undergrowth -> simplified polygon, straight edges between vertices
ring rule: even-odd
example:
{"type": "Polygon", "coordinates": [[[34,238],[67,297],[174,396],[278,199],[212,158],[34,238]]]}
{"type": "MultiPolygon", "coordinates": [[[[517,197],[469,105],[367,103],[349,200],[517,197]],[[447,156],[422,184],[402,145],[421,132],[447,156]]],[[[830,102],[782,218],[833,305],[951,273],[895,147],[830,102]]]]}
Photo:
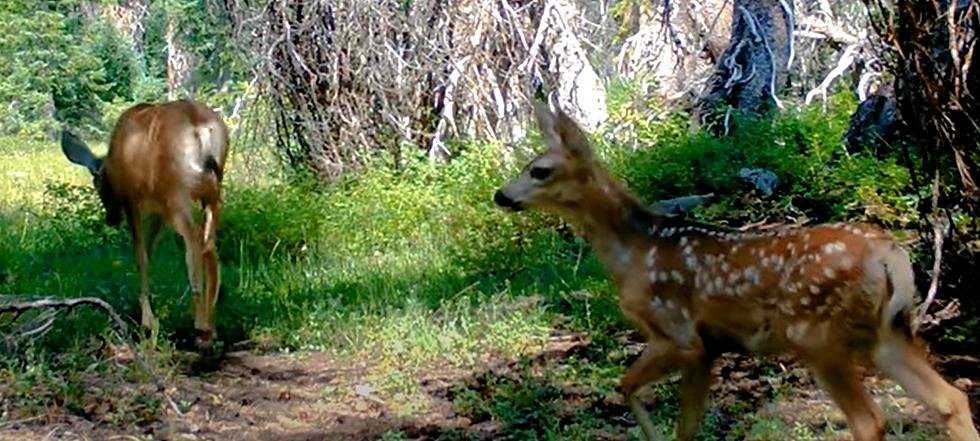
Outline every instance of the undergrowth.
{"type": "MultiPolygon", "coordinates": [[[[395,166],[379,165],[330,188],[300,179],[287,180],[243,174],[252,150],[233,151],[218,242],[223,283],[217,310],[218,334],[227,346],[247,339],[267,350],[326,350],[349,356],[376,356],[395,373],[438,361],[475,367],[493,357],[512,359],[535,352],[555,329],[587,332],[601,355],[621,344],[613,337],[631,329],[620,317],[613,288],[586,245],[554,218],[534,213],[509,214],[493,206],[492,193],[528,159],[527,154],[501,155],[501,145],[460,141],[449,164],[433,164],[420,155],[395,166]]],[[[829,114],[815,109],[786,113],[772,123],[741,124],[741,132],[725,138],[687,133],[684,114],[651,119],[646,112],[613,111],[630,130],[595,135],[597,155],[645,201],[697,193],[716,192],[719,201],[696,210],[694,217],[717,222],[868,220],[901,229],[915,218],[914,205],[921,192],[910,190],[907,172],[894,160],[844,154],[839,141],[855,102],[838,96],[829,114]],[[760,167],[776,173],[781,182],[772,197],[760,197],[736,177],[741,167],[760,167]]],[[[28,296],[100,296],[135,325],[139,319],[137,278],[129,239],[123,228],[107,228],[86,172],[66,162],[56,144],[6,138],[0,144],[0,293],[28,296]]],[[[0,377],[13,378],[2,395],[30,408],[32,396],[39,409],[57,402],[71,412],[80,382],[73,372],[84,371],[104,354],[84,349],[109,326],[99,312],[81,310],[68,313],[53,330],[0,356],[0,377]],[[54,399],[33,392],[34,384],[44,384],[54,399]],[[57,378],[48,385],[33,378],[57,378]]],[[[161,322],[161,345],[179,344],[191,330],[190,302],[180,238],[168,230],[160,238],[150,265],[154,308],[161,322]]],[[[466,400],[469,413],[494,415],[518,430],[555,433],[602,428],[598,420],[575,420],[570,427],[549,424],[557,410],[545,405],[531,415],[520,410],[529,402],[546,405],[550,390],[516,390],[506,403],[466,400]]],[[[620,362],[600,355],[592,372],[608,380],[618,375],[620,362]]],[[[0,317],[0,331],[11,334],[25,318],[0,317]]]]}

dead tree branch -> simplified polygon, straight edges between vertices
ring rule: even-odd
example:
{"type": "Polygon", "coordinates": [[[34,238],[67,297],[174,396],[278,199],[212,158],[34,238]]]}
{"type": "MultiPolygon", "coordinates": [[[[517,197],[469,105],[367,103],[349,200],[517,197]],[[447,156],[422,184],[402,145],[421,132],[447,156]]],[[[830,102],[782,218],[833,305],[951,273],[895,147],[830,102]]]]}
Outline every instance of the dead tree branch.
{"type": "Polygon", "coordinates": [[[22,301],[13,300],[18,296],[8,295],[0,295],[0,314],[8,313],[14,314],[15,320],[28,311],[38,310],[54,312],[46,314],[41,325],[20,334],[21,338],[36,338],[50,330],[57,317],[57,311],[76,308],[82,306],[93,306],[101,310],[111,319],[119,337],[131,352],[143,370],[150,375],[161,394],[172,410],[178,415],[183,415],[178,405],[166,394],[164,385],[149,364],[128,337],[128,327],[112,306],[100,298],[92,297],[64,298],[45,298],[22,301]]]}
{"type": "Polygon", "coordinates": [[[965,316],[975,316],[980,310],[980,305],[972,291],[977,257],[974,246],[980,233],[975,222],[969,220],[960,228],[952,228],[955,211],[962,211],[967,219],[975,218],[980,209],[980,191],[975,180],[980,162],[980,151],[977,147],[980,131],[976,115],[980,114],[980,103],[974,95],[980,88],[980,72],[972,57],[980,37],[980,3],[975,0],[920,0],[914,1],[864,0],[874,32],[888,45],[882,45],[887,69],[893,76],[895,125],[904,144],[921,146],[916,152],[916,160],[904,160],[914,181],[926,182],[926,176],[932,179],[932,198],[919,201],[919,226],[923,236],[931,236],[933,260],[928,291],[916,317],[923,327],[934,326],[941,318],[955,316],[961,307],[965,316]],[[929,317],[928,309],[936,298],[940,282],[944,288],[943,297],[949,299],[945,308],[929,317]]]}
{"type": "Polygon", "coordinates": [[[557,92],[564,108],[583,111],[578,119],[599,120],[585,91],[601,86],[583,48],[595,46],[585,41],[584,17],[575,2],[501,0],[445,2],[436,0],[400,1],[327,0],[314,2],[285,2],[277,0],[241,0],[237,2],[238,42],[254,63],[261,91],[273,103],[278,148],[290,165],[313,169],[323,179],[332,181],[380,156],[400,167],[412,148],[422,150],[432,159],[452,156],[447,138],[485,138],[511,142],[524,136],[529,91],[540,85],[557,92]]]}
{"type": "MultiPolygon", "coordinates": [[[[108,303],[101,299],[93,297],[68,298],[64,299],[45,298],[36,300],[19,302],[11,300],[15,297],[11,295],[0,295],[0,314],[5,313],[12,313],[18,316],[30,310],[47,309],[52,310],[69,309],[84,305],[93,306],[101,309],[111,318],[115,325],[122,334],[126,335],[128,328],[122,319],[108,303]]],[[[37,335],[41,333],[35,329],[27,332],[33,335],[37,335]]],[[[43,328],[48,328],[51,326],[46,326],[43,328]]]]}

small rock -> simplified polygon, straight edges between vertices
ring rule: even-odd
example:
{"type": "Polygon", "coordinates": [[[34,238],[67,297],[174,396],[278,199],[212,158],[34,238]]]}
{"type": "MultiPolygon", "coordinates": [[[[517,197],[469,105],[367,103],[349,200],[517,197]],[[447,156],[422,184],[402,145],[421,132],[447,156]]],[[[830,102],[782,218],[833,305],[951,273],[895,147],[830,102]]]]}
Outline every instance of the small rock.
{"type": "Polygon", "coordinates": [[[485,421],[468,426],[467,433],[468,437],[481,440],[495,438],[498,433],[501,429],[501,423],[494,421],[485,421]]]}
{"type": "Polygon", "coordinates": [[[771,196],[779,182],[777,175],[770,171],[762,169],[755,169],[741,168],[738,173],[739,178],[751,184],[765,197],[771,196]]]}
{"type": "Polygon", "coordinates": [[[373,394],[373,388],[369,385],[364,384],[360,384],[355,386],[355,393],[360,396],[367,397],[373,394]]]}

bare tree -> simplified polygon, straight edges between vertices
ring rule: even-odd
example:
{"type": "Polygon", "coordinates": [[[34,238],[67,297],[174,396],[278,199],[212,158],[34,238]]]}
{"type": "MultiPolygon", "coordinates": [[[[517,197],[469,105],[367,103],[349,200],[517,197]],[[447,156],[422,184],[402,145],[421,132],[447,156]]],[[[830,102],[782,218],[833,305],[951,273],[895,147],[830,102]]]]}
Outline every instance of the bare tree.
{"type": "Polygon", "coordinates": [[[653,94],[667,103],[684,105],[694,100],[704,88],[714,64],[726,47],[731,26],[732,0],[709,0],[701,2],[681,2],[659,1],[648,7],[649,2],[631,1],[624,15],[622,26],[630,30],[631,35],[625,38],[619,49],[617,64],[618,75],[655,87],[653,94]]]}
{"type": "Polygon", "coordinates": [[[332,180],[381,152],[389,152],[399,164],[407,148],[422,148],[430,158],[442,158],[452,154],[446,140],[457,136],[514,141],[525,134],[528,94],[537,89],[555,92],[553,97],[578,118],[596,128],[605,118],[604,85],[587,55],[581,16],[586,15],[575,3],[557,0],[467,0],[449,3],[431,0],[409,2],[338,0],[303,2],[227,0],[225,5],[236,14],[239,39],[255,64],[263,92],[276,106],[278,144],[286,159],[294,165],[310,166],[322,177],[332,180]]]}
{"type": "Polygon", "coordinates": [[[178,30],[173,16],[168,14],[166,28],[164,38],[165,38],[167,59],[166,58],[167,84],[167,96],[168,100],[175,100],[178,96],[178,91],[182,86],[188,82],[191,76],[192,60],[191,54],[186,48],[182,46],[178,38],[178,30]]]}

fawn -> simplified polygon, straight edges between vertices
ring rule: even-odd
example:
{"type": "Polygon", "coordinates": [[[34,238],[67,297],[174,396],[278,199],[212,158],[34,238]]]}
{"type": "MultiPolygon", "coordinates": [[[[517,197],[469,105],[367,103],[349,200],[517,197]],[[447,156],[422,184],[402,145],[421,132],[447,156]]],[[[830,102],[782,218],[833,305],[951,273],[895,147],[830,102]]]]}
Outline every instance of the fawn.
{"type": "Polygon", "coordinates": [[[220,274],[216,246],[217,225],[222,205],[222,177],[228,149],[228,130],[223,120],[212,109],[198,102],[182,100],[159,104],[139,104],[125,111],[117,121],[111,136],[107,156],[99,158],[79,139],[67,131],[62,132],[61,148],[69,160],[88,169],[105,210],[107,223],[114,226],[119,224],[125,214],[133,244],[140,280],[141,324],[146,328],[155,329],[156,323],[150,303],[148,268],[154,242],[165,221],[182,237],[185,247],[187,272],[192,292],[192,305],[198,348],[209,349],[215,337],[214,308],[218,297],[220,274]],[[194,223],[193,210],[196,203],[203,205],[204,217],[203,229],[194,223]],[[148,214],[148,224],[144,230],[141,216],[148,214]],[[202,285],[207,273],[206,287],[202,285]]]}
{"type": "Polygon", "coordinates": [[[681,371],[681,407],[676,429],[677,440],[694,440],[708,403],[712,364],[723,352],[734,351],[758,355],[790,353],[804,362],[843,412],[856,441],[883,441],[886,423],[882,411],[862,385],[859,366],[868,361],[941,416],[953,441],[979,441],[966,394],[945,381],[929,364],[914,338],[912,324],[915,290],[912,267],[907,252],[875,226],[864,224],[830,224],[761,233],[743,233],[656,214],[609,175],[594,157],[585,132],[559,108],[554,114],[545,103],[535,104],[535,116],[547,148],[493,196],[498,206],[518,212],[526,207],[552,213],[577,226],[617,285],[621,310],[639,329],[647,340],[645,349],[620,380],[618,389],[630,406],[647,440],[656,440],[655,426],[634,392],[676,370],[681,371]]]}

